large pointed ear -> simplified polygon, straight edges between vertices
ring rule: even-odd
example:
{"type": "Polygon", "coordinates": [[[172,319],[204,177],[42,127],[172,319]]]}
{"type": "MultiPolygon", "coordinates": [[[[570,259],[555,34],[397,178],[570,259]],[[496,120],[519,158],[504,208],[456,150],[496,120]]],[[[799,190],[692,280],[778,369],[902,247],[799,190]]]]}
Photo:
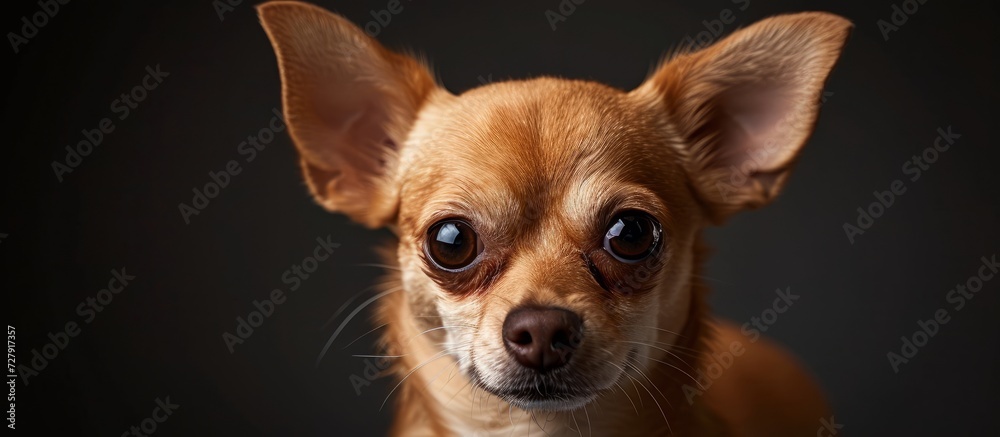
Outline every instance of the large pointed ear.
{"type": "Polygon", "coordinates": [[[852,26],[850,22],[836,15],[814,12],[778,16],[760,21],[703,50],[674,57],[656,70],[650,78],[632,93],[659,100],[667,112],[667,119],[679,135],[687,156],[688,172],[695,190],[712,220],[719,223],[736,211],[763,206],[780,191],[801,148],[813,131],[826,79],[839,56],[852,26]]]}
{"type": "Polygon", "coordinates": [[[437,86],[427,68],[413,58],[389,51],[346,19],[322,9],[305,3],[280,1],[264,3],[257,8],[263,26],[276,52],[281,77],[284,112],[291,137],[299,152],[306,182],[317,202],[329,210],[343,212],[356,221],[370,227],[384,226],[394,220],[398,206],[398,185],[395,179],[398,153],[422,105],[437,86]]]}

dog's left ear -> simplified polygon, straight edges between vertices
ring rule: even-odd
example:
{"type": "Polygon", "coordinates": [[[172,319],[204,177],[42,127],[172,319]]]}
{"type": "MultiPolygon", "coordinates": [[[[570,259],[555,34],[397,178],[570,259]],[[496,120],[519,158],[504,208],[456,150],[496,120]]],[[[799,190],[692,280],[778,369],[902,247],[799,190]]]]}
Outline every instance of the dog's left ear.
{"type": "Polygon", "coordinates": [[[799,151],[813,131],[826,79],[839,56],[852,26],[850,22],[836,15],[813,12],[773,17],[736,32],[709,48],[675,57],[661,67],[633,93],[657,99],[666,110],[668,121],[680,136],[688,158],[687,169],[695,189],[710,218],[717,224],[739,210],[759,207],[769,202],[780,190],[799,151]]]}

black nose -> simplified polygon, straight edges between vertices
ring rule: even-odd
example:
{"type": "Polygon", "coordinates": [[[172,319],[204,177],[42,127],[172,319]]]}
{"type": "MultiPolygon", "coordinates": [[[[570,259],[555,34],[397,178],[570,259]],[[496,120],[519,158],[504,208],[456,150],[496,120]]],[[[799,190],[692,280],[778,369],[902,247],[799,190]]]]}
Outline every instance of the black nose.
{"type": "Polygon", "coordinates": [[[523,307],[510,311],[503,325],[503,338],[510,352],[520,364],[543,373],[562,366],[568,363],[573,353],[579,346],[582,341],[582,319],[575,313],[561,308],[523,307]]]}

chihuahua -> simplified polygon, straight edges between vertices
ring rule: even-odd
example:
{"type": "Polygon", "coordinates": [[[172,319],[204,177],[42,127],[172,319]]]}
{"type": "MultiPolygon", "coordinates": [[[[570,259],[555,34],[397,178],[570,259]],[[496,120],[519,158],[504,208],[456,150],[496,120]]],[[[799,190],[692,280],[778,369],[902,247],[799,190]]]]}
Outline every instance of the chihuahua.
{"type": "Polygon", "coordinates": [[[686,50],[669,57],[638,87],[628,92],[594,82],[546,77],[488,84],[456,95],[443,88],[422,61],[387,49],[343,17],[306,3],[279,1],[258,6],[258,14],[277,56],[285,117],[309,191],[320,205],[370,228],[389,227],[397,237],[391,253],[390,275],[375,316],[385,329],[381,345],[394,360],[396,414],[391,434],[413,436],[490,435],[743,436],[814,435],[831,413],[816,383],[791,355],[766,340],[750,341],[735,326],[710,317],[701,273],[706,251],[701,241],[703,228],[720,224],[739,210],[758,208],[778,195],[800,150],[814,129],[824,85],[853,26],[847,20],[824,12],[769,17],[701,50],[686,50]]]}

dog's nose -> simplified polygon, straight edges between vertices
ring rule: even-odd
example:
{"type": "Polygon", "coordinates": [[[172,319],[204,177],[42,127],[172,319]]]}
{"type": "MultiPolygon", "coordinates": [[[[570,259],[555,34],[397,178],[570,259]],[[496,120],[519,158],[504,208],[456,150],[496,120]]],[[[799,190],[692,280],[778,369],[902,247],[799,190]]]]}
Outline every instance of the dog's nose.
{"type": "Polygon", "coordinates": [[[567,364],[571,357],[582,341],[582,320],[576,313],[561,308],[523,307],[509,312],[504,323],[502,335],[509,350],[520,364],[543,373],[567,364]]]}

